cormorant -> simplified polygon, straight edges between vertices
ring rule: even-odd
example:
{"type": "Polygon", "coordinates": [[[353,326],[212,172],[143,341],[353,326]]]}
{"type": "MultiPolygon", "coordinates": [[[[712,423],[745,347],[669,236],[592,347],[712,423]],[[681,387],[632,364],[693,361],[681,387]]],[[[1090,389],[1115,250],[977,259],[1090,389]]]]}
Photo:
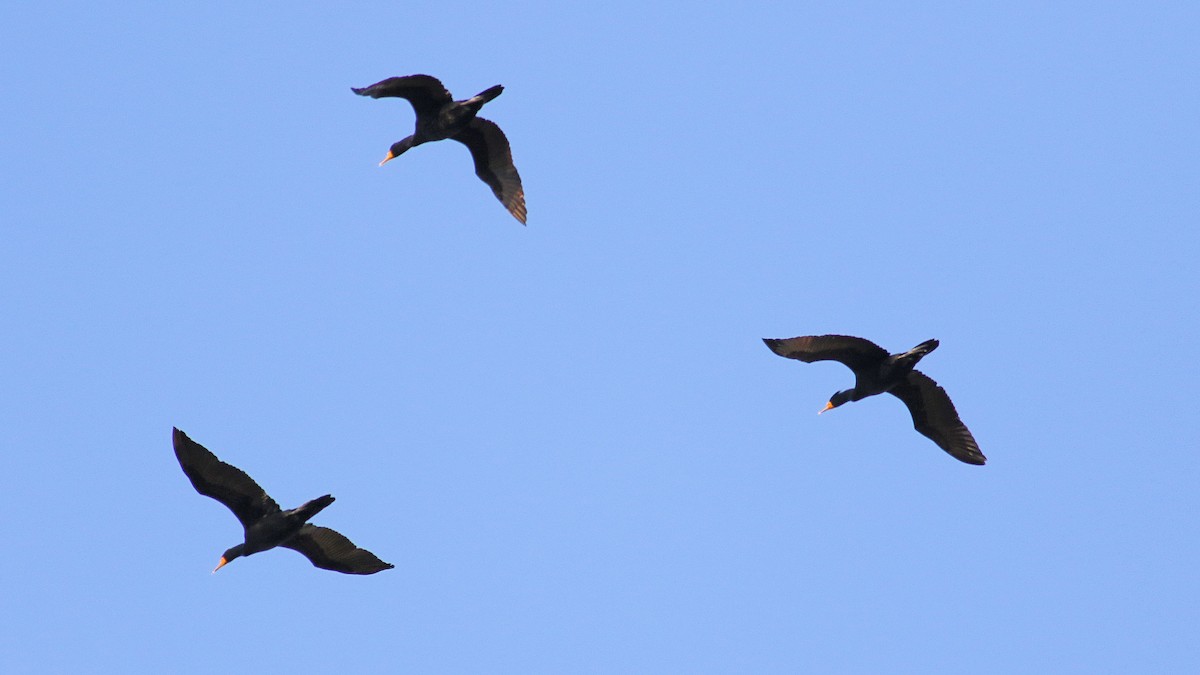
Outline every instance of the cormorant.
{"type": "Polygon", "coordinates": [[[836,392],[821,412],[840,406],[844,403],[887,392],[896,396],[908,407],[916,430],[932,440],[947,453],[965,463],[983,465],[986,461],[971,433],[960,419],[948,395],[935,381],[913,368],[920,359],[938,347],[938,340],[927,340],[907,352],[892,355],[871,341],[859,337],[836,335],[804,336],[785,339],[764,339],[765,344],[778,355],[807,362],[830,360],[841,362],[855,373],[856,382],[853,388],[836,392]]]}
{"type": "Polygon", "coordinates": [[[409,100],[416,114],[415,130],[413,134],[393,144],[380,166],[419,144],[450,138],[462,143],[470,150],[478,177],[491,187],[496,197],[516,219],[525,224],[527,214],[521,180],[513,161],[508,140],[499,127],[491,121],[476,116],[482,105],[502,94],[503,86],[496,85],[469,99],[456,101],[439,80],[431,76],[420,74],[389,78],[364,88],[352,88],[353,93],[374,98],[397,97],[409,100]]]}
{"type": "Polygon", "coordinates": [[[366,575],[394,568],[391,564],[382,561],[371,552],[357,547],[346,537],[331,529],[312,525],[306,522],[336,500],[329,494],[310,501],[295,509],[285,511],[251,478],[243,471],[218,459],[214,454],[176,428],[173,432],[173,442],[176,456],[184,472],[199,493],[219,501],[231,510],[245,528],[244,543],[235,545],[223,554],[213,573],[234,559],[281,546],[300,552],[317,567],[344,573],[366,575]]]}

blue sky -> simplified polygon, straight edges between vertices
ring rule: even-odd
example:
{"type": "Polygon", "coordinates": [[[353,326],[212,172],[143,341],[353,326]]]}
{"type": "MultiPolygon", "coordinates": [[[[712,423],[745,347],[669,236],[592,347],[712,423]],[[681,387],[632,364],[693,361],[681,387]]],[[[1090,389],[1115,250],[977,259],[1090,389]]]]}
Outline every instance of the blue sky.
{"type": "Polygon", "coordinates": [[[1193,3],[782,3],[616,3],[587,5],[224,3],[8,6],[0,10],[5,141],[0,166],[4,243],[0,248],[0,447],[8,461],[0,497],[6,541],[0,671],[21,672],[411,672],[415,673],[1192,672],[1200,665],[1195,392],[1200,191],[1199,8],[1193,3]],[[208,573],[242,531],[226,508],[193,492],[170,451],[173,425],[251,474],[285,507],[331,492],[339,501],[317,517],[397,567],[364,579],[320,571],[290,550],[270,551],[208,573]],[[913,430],[902,404],[885,396],[815,415],[852,377],[840,364],[803,364],[774,357],[759,338],[828,333],[863,335],[894,351],[941,339],[921,368],[947,388],[990,461],[981,468],[959,464],[913,430]],[[466,149],[452,142],[423,146],[379,169],[389,144],[412,132],[407,104],[356,97],[349,88],[412,72],[436,75],[461,99],[500,82],[507,89],[483,111],[507,132],[527,192],[529,227],[519,226],[474,176],[466,149]]]}

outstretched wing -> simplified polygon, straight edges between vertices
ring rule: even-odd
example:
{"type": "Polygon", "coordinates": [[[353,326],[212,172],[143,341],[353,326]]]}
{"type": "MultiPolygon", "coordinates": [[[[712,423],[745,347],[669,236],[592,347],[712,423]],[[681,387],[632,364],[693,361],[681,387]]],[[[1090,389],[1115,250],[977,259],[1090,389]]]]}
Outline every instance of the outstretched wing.
{"type": "Polygon", "coordinates": [[[908,374],[906,381],[892,388],[889,392],[902,400],[908,408],[912,416],[915,429],[932,440],[945,451],[962,462],[979,465],[985,464],[986,460],[971,433],[960,419],[951,400],[942,387],[923,373],[914,370],[908,374]]]}
{"type": "Polygon", "coordinates": [[[218,459],[213,453],[191,439],[176,427],[173,431],[174,450],[181,467],[197,491],[220,502],[230,509],[246,529],[266,515],[280,510],[276,502],[251,478],[243,471],[218,459]]]}
{"type": "Polygon", "coordinates": [[[504,133],[496,124],[483,118],[475,117],[465,128],[451,138],[468,146],[473,158],[477,176],[491,187],[496,197],[516,219],[525,225],[527,213],[521,179],[513,162],[509,143],[504,133]]]}
{"type": "Polygon", "coordinates": [[[404,98],[410,102],[418,116],[434,114],[444,105],[452,101],[452,96],[439,80],[431,76],[418,74],[400,77],[392,77],[364,88],[352,88],[353,93],[374,98],[391,97],[404,98]]]}
{"type": "Polygon", "coordinates": [[[842,363],[855,371],[860,369],[878,365],[889,356],[888,352],[871,341],[859,337],[836,335],[823,335],[819,336],[803,336],[785,339],[763,339],[764,343],[778,355],[811,363],[816,361],[833,360],[842,363]]]}
{"type": "Polygon", "coordinates": [[[366,575],[393,568],[394,565],[384,562],[369,551],[357,547],[347,538],[334,530],[306,523],[297,534],[281,545],[299,552],[308,558],[314,566],[343,573],[366,575]]]}

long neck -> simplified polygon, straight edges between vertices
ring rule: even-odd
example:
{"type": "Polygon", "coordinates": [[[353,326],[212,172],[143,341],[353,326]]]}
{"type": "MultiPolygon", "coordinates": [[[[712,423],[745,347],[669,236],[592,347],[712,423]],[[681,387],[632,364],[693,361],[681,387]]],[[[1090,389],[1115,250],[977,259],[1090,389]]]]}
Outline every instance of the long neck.
{"type": "Polygon", "coordinates": [[[860,392],[855,388],[837,391],[831,398],[830,401],[836,407],[848,402],[852,402],[860,400],[870,394],[860,392]]]}
{"type": "Polygon", "coordinates": [[[392,156],[399,156],[419,143],[416,139],[416,135],[411,135],[393,144],[390,149],[392,156]]]}
{"type": "Polygon", "coordinates": [[[238,544],[224,552],[223,558],[226,563],[243,556],[245,548],[244,544],[238,544]]]}

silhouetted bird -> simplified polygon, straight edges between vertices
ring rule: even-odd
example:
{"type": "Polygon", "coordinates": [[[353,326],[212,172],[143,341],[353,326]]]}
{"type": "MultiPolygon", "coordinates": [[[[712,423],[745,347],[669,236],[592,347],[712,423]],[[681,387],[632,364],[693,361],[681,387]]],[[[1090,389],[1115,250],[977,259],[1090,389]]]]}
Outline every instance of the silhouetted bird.
{"type": "Polygon", "coordinates": [[[892,355],[877,345],[863,338],[837,335],[795,337],[787,339],[763,339],[767,346],[778,355],[807,362],[834,360],[848,366],[855,374],[856,382],[853,388],[836,392],[821,412],[870,396],[887,392],[902,400],[910,411],[916,430],[931,439],[946,452],[965,463],[983,465],[986,460],[968,429],[961,421],[952,402],[944,390],[933,380],[914,368],[918,361],[939,346],[938,340],[929,340],[904,353],[892,355]]]}
{"type": "Polygon", "coordinates": [[[508,140],[497,124],[476,116],[482,105],[502,94],[503,86],[496,85],[469,99],[456,102],[440,81],[432,76],[419,74],[401,77],[393,77],[363,88],[352,88],[353,93],[374,98],[397,97],[409,100],[416,114],[415,133],[392,145],[381,165],[420,144],[449,138],[467,145],[473,158],[477,176],[490,186],[497,198],[514,217],[524,224],[527,214],[521,180],[513,161],[508,140]]]}
{"type": "Polygon", "coordinates": [[[226,550],[214,572],[234,559],[281,546],[300,552],[317,567],[349,574],[371,574],[395,567],[367,551],[357,547],[344,536],[331,529],[312,525],[305,522],[335,501],[333,496],[327,495],[310,501],[295,509],[285,511],[252,479],[245,472],[220,460],[212,453],[177,429],[173,430],[174,451],[184,472],[199,493],[213,498],[228,507],[241,522],[245,531],[244,542],[226,550]]]}

